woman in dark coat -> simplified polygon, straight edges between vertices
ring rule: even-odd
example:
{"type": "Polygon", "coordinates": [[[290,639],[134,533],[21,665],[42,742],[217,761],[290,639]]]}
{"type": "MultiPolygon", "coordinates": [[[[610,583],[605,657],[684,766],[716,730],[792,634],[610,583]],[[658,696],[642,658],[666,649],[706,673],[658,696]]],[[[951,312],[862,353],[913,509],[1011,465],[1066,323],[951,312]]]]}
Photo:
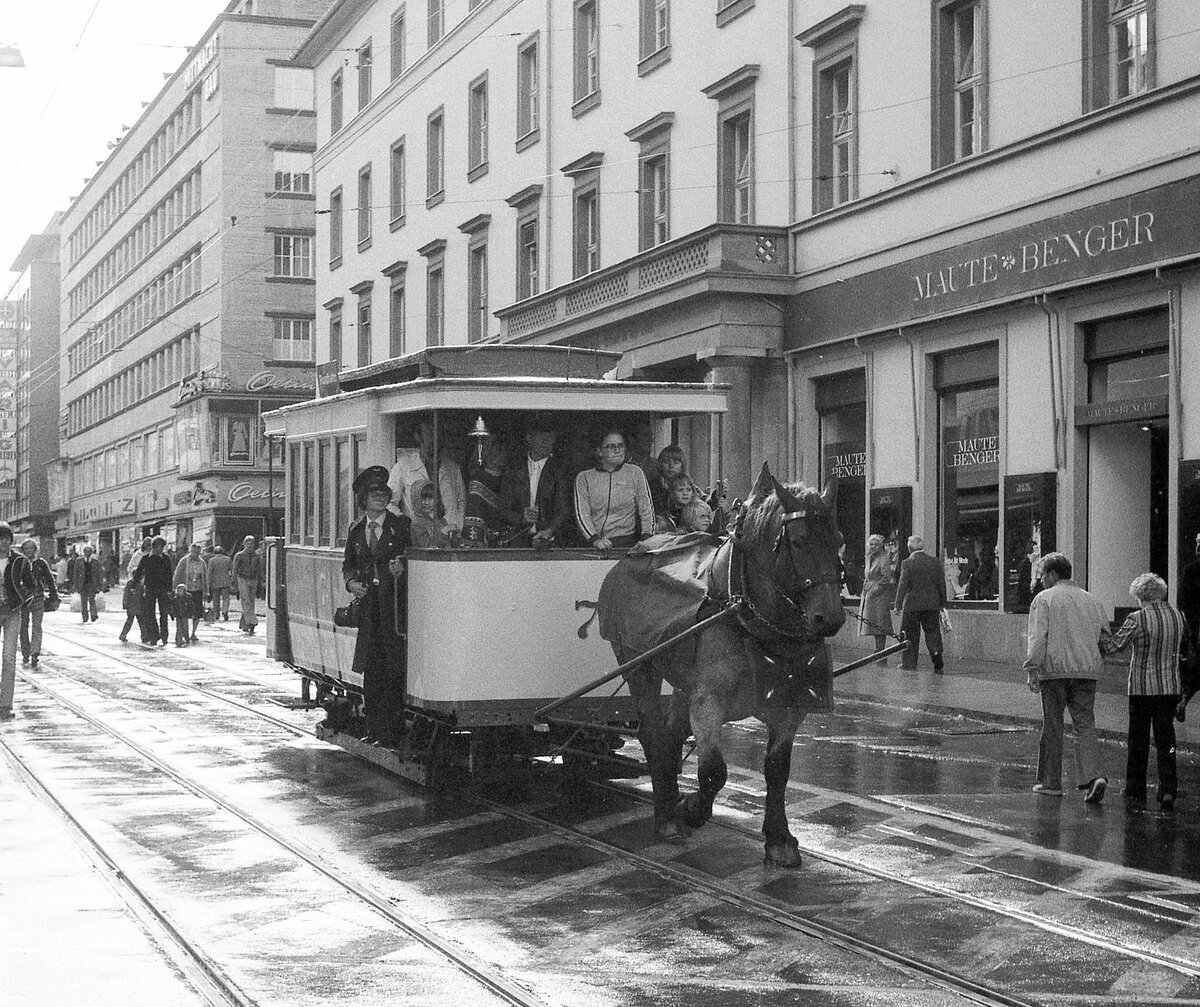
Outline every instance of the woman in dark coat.
{"type": "Polygon", "coordinates": [[[360,615],[352,670],[362,675],[368,735],[383,744],[396,744],[402,735],[405,687],[405,641],[404,552],[411,543],[411,521],[386,509],[392,495],[388,485],[388,470],[382,466],[373,466],[361,472],[352,485],[357,503],[366,512],[349,527],[343,565],[343,576],[347,590],[359,600],[360,615]],[[399,593],[399,609],[395,608],[399,593]]]}
{"type": "Polygon", "coordinates": [[[172,603],[173,566],[165,551],[166,539],[160,535],[152,539],[152,552],[143,559],[137,568],[134,578],[144,586],[140,620],[143,644],[150,645],[160,644],[165,647],[168,641],[168,616],[172,603]]]}

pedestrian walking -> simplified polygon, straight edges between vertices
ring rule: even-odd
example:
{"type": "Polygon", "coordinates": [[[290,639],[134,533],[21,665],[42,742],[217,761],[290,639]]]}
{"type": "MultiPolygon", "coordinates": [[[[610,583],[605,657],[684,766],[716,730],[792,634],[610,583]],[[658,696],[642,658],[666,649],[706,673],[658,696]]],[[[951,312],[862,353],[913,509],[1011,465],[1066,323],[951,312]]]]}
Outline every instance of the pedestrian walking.
{"type": "Polygon", "coordinates": [[[122,606],[126,614],[125,622],[119,634],[119,640],[124,643],[135,620],[141,617],[144,601],[144,584],[138,574],[141,563],[152,552],[152,538],[147,536],[142,539],[140,548],[129,559],[126,572],[127,578],[122,600],[122,606]]]}
{"type": "Polygon", "coordinates": [[[232,577],[237,586],[242,612],[239,627],[244,634],[253,636],[257,623],[255,604],[259,585],[262,581],[263,572],[261,555],[257,552],[255,536],[247,535],[243,541],[243,547],[233,558],[231,572],[232,577]]]}
{"type": "Polygon", "coordinates": [[[224,621],[228,621],[230,590],[232,583],[232,559],[220,545],[216,545],[213,550],[213,556],[208,560],[210,603],[224,621]]]}
{"type": "MultiPolygon", "coordinates": [[[[885,649],[888,636],[893,635],[892,608],[895,602],[896,591],[894,554],[882,534],[872,534],[868,540],[860,610],[859,636],[874,636],[875,652],[885,649]]],[[[877,664],[887,666],[887,659],[883,658],[877,664]]]]}
{"type": "Polygon", "coordinates": [[[936,558],[925,553],[925,543],[921,536],[913,535],[906,541],[910,554],[902,563],[894,607],[901,616],[901,632],[907,644],[901,667],[906,670],[916,670],[918,662],[920,635],[923,630],[934,673],[940,675],[944,673],[943,644],[941,614],[946,605],[947,597],[943,566],[936,558]]]}
{"type": "Polygon", "coordinates": [[[32,566],[18,553],[12,550],[13,530],[7,522],[0,521],[0,637],[0,720],[12,719],[16,672],[16,661],[23,603],[30,598],[36,589],[33,581],[32,566]]]}
{"type": "Polygon", "coordinates": [[[73,572],[73,583],[80,600],[82,620],[84,623],[98,621],[96,594],[103,590],[103,574],[100,563],[95,557],[93,546],[89,543],[84,545],[82,557],[76,561],[73,572]]]}
{"type": "Polygon", "coordinates": [[[1157,798],[1163,808],[1173,808],[1177,795],[1176,739],[1173,718],[1183,690],[1180,673],[1180,659],[1187,633],[1187,624],[1182,614],[1167,602],[1167,583],[1152,573],[1143,573],[1130,584],[1130,594],[1140,607],[1130,614],[1115,635],[1104,641],[1105,653],[1116,653],[1128,647],[1131,651],[1128,684],[1129,703],[1126,776],[1124,794],[1130,800],[1145,800],[1150,733],[1152,729],[1157,756],[1158,787],[1157,798]]]}
{"type": "Polygon", "coordinates": [[[176,613],[179,625],[176,638],[182,638],[192,643],[198,642],[197,629],[204,612],[204,601],[209,591],[208,566],[202,557],[200,543],[192,541],[188,554],[180,560],[174,572],[173,585],[176,591],[176,613]],[[189,634],[186,627],[190,618],[191,629],[189,634]],[[178,591],[182,587],[185,593],[178,591]]]}
{"type": "Polygon", "coordinates": [[[35,589],[21,609],[20,644],[22,655],[22,664],[35,668],[39,667],[42,638],[42,624],[44,612],[58,609],[60,601],[52,573],[46,561],[37,555],[38,549],[35,539],[26,539],[21,546],[22,556],[30,566],[35,589]]]}
{"type": "Polygon", "coordinates": [[[1035,793],[1062,797],[1063,709],[1070,711],[1075,737],[1076,787],[1085,791],[1086,803],[1100,803],[1108,783],[1101,770],[1094,716],[1096,685],[1102,666],[1101,645],[1109,633],[1107,613],[1099,600],[1074,583],[1072,563],[1064,554],[1050,553],[1042,559],[1042,579],[1045,589],[1032,599],[1028,620],[1028,650],[1025,665],[1029,690],[1040,693],[1043,715],[1035,793]]]}
{"type": "Polygon", "coordinates": [[[151,646],[159,644],[165,647],[168,640],[168,619],[172,604],[171,600],[173,571],[169,559],[165,556],[166,539],[160,535],[153,538],[150,555],[143,558],[136,572],[136,576],[143,586],[142,613],[142,643],[151,646]]]}

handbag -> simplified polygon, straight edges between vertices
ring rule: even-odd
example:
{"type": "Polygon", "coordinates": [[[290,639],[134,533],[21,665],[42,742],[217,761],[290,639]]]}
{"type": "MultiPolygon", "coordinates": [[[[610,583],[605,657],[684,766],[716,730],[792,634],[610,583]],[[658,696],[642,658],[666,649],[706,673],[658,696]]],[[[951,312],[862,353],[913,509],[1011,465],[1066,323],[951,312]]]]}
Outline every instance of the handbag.
{"type": "Polygon", "coordinates": [[[209,624],[214,623],[217,619],[219,614],[216,606],[210,604],[204,608],[204,621],[209,624]]]}
{"type": "Polygon", "coordinates": [[[56,594],[45,597],[44,606],[44,612],[53,612],[59,609],[61,602],[60,596],[56,594]]]}
{"type": "Polygon", "coordinates": [[[362,613],[361,600],[355,597],[346,605],[335,609],[333,619],[335,626],[346,628],[360,628],[362,613]]]}
{"type": "Polygon", "coordinates": [[[941,608],[939,617],[942,631],[944,633],[949,633],[953,632],[953,625],[948,610],[941,608]]]}

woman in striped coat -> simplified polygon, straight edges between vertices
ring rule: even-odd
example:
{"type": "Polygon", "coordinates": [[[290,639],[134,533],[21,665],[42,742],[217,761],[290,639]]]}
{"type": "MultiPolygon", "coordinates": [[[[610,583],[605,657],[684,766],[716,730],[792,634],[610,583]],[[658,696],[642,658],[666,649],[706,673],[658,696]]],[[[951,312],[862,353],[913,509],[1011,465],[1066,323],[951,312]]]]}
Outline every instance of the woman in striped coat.
{"type": "Polygon", "coordinates": [[[1179,663],[1181,647],[1186,634],[1186,623],[1181,613],[1167,602],[1167,584],[1152,572],[1135,577],[1129,592],[1140,607],[1128,617],[1115,635],[1104,641],[1104,650],[1110,654],[1131,646],[1128,689],[1129,710],[1125,796],[1135,800],[1145,800],[1149,738],[1152,727],[1157,754],[1158,776],[1158,799],[1163,808],[1171,808],[1176,800],[1177,780],[1173,716],[1182,691],[1179,663]]]}

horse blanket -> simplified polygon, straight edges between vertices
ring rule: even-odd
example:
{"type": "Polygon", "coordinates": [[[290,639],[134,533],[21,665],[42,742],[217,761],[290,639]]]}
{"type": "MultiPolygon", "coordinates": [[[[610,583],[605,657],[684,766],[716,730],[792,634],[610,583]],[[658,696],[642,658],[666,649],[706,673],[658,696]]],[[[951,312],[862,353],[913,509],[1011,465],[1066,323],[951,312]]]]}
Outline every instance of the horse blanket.
{"type": "Polygon", "coordinates": [[[654,536],[632,547],[606,576],[602,584],[597,605],[600,635],[621,651],[639,655],[696,624],[699,611],[707,596],[708,575],[721,543],[719,538],[702,532],[683,535],[666,534],[654,536]]]}

